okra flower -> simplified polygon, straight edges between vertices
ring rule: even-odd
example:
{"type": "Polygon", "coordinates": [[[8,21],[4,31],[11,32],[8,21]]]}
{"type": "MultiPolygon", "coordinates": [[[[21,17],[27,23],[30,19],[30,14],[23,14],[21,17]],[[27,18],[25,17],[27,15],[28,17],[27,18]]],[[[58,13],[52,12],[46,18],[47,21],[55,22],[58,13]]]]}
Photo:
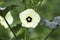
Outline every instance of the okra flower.
{"type": "Polygon", "coordinates": [[[20,19],[23,27],[31,28],[35,28],[38,24],[39,23],[41,18],[40,18],[39,14],[32,9],[28,9],[24,11],[22,11],[19,15],[20,19]]]}

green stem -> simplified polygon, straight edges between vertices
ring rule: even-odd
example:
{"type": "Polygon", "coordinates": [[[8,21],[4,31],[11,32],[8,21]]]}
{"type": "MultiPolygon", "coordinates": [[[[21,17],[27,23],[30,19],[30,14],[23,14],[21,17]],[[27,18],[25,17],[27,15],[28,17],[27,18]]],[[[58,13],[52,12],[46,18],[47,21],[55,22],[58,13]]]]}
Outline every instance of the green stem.
{"type": "Polygon", "coordinates": [[[4,19],[6,23],[12,32],[16,38],[16,40],[18,40],[18,39],[15,33],[10,26],[5,17],[4,18],[4,19]]]}
{"type": "Polygon", "coordinates": [[[53,32],[53,31],[57,28],[53,29],[52,30],[44,40],[48,40],[47,39],[53,32]]]}
{"type": "Polygon", "coordinates": [[[24,40],[29,40],[29,35],[28,28],[25,28],[24,40]]]}

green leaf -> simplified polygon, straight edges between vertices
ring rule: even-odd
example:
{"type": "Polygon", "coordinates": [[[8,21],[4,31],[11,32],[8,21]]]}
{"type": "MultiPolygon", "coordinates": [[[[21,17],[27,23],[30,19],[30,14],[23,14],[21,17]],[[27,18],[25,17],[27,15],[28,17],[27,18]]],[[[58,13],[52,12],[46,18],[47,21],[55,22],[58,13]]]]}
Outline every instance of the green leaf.
{"type": "Polygon", "coordinates": [[[0,24],[0,40],[10,40],[10,37],[8,33],[8,30],[6,29],[0,24]]]}

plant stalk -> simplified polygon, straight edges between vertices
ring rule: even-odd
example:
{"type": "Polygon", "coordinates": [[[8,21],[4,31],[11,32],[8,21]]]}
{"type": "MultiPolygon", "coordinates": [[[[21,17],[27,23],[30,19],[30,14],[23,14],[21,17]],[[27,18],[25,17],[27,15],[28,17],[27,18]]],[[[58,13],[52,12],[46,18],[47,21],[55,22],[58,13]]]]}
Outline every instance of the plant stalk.
{"type": "Polygon", "coordinates": [[[48,40],[46,39],[52,34],[55,29],[52,29],[52,30],[44,40],[48,40]]]}
{"type": "Polygon", "coordinates": [[[25,28],[24,40],[29,40],[29,35],[28,28],[25,28]]]}
{"type": "Polygon", "coordinates": [[[16,38],[16,40],[18,40],[18,39],[15,33],[10,26],[5,17],[4,18],[4,19],[6,23],[12,32],[16,38]]]}

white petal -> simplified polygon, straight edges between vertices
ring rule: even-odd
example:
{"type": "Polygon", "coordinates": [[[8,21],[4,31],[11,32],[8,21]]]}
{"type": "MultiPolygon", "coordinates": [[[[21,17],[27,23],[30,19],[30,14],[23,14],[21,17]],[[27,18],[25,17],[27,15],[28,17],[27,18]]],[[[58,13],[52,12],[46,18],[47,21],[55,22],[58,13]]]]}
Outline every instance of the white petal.
{"type": "Polygon", "coordinates": [[[5,17],[8,23],[11,24],[12,24],[13,20],[13,18],[10,11],[9,11],[5,17]]]}
{"type": "Polygon", "coordinates": [[[41,18],[39,17],[38,13],[37,13],[32,9],[28,9],[24,11],[19,14],[20,19],[22,23],[22,26],[30,28],[35,28],[38,24],[41,18]],[[27,22],[26,19],[29,15],[32,19],[32,22],[27,22]]]}
{"type": "Polygon", "coordinates": [[[5,21],[4,18],[0,16],[0,21],[1,25],[2,25],[6,28],[8,28],[8,26],[5,21]]]}
{"type": "MultiPolygon", "coordinates": [[[[13,23],[13,17],[11,15],[10,11],[9,11],[6,16],[7,17],[5,17],[7,21],[9,24],[9,25],[13,23]]],[[[2,25],[6,28],[8,28],[8,26],[5,21],[3,17],[0,16],[0,21],[1,25],[2,25]]]]}

